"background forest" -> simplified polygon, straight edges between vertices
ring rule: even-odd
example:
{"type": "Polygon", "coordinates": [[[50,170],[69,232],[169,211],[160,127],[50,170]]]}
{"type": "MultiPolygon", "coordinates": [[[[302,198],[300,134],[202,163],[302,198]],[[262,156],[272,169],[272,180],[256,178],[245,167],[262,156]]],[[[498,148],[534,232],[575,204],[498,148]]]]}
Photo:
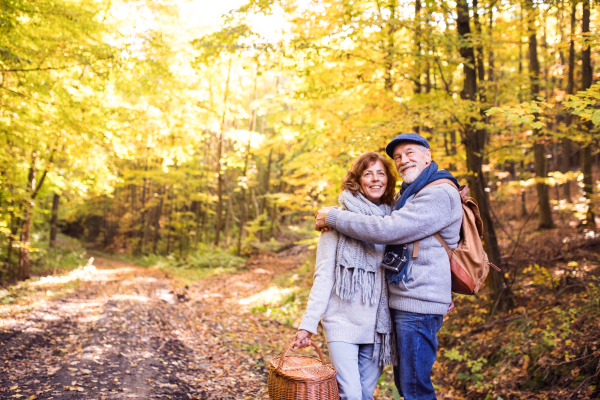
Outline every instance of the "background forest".
{"type": "MultiPolygon", "coordinates": [[[[453,376],[446,387],[486,399],[502,371],[523,374],[510,390],[539,390],[556,386],[595,393],[600,378],[597,321],[600,310],[596,248],[598,244],[600,87],[598,82],[600,5],[592,0],[437,0],[421,2],[394,0],[253,0],[224,3],[225,15],[214,14],[207,0],[37,0],[13,0],[1,2],[0,31],[0,281],[5,285],[81,264],[83,248],[188,275],[212,269],[242,269],[247,258],[282,252],[299,243],[313,245],[319,237],[312,230],[312,215],[320,206],[336,203],[340,180],[353,159],[364,151],[381,151],[398,132],[418,132],[430,141],[435,161],[469,186],[480,207],[485,228],[484,243],[490,259],[504,270],[490,275],[488,290],[477,299],[458,299],[458,313],[440,341],[447,349],[440,368],[453,376]],[[502,331],[524,313],[534,299],[539,314],[529,315],[514,337],[502,339],[505,351],[488,347],[485,354],[470,354],[468,334],[502,331]]],[[[302,305],[309,281],[299,297],[287,300],[302,305]]],[[[282,321],[292,326],[294,317],[286,315],[282,321]]]]}

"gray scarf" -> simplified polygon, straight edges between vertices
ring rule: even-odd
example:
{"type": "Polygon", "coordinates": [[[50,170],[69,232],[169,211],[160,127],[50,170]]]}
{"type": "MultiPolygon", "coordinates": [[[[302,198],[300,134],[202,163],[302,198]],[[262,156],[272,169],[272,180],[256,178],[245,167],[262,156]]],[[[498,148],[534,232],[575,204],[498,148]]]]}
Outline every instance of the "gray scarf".
{"type": "MultiPolygon", "coordinates": [[[[343,300],[352,300],[358,292],[362,291],[362,301],[374,305],[379,299],[376,321],[377,342],[379,346],[379,362],[380,366],[389,365],[396,365],[396,350],[395,339],[388,302],[388,290],[386,281],[382,278],[381,295],[377,299],[376,274],[381,264],[381,257],[377,252],[374,244],[369,243],[352,238],[340,233],[338,241],[336,256],[336,277],[335,292],[343,300]]],[[[375,215],[383,217],[391,213],[391,207],[387,205],[379,206],[366,199],[360,192],[355,197],[350,191],[343,191],[339,197],[341,209],[365,215],[375,215]]]]}
{"type": "MultiPolygon", "coordinates": [[[[379,359],[379,365],[382,367],[386,365],[397,365],[397,347],[396,336],[392,322],[388,299],[388,285],[386,280],[382,278],[382,291],[377,311],[376,324],[377,342],[379,346],[379,351],[378,355],[379,359]]],[[[375,351],[372,358],[375,359],[375,351]]]]}

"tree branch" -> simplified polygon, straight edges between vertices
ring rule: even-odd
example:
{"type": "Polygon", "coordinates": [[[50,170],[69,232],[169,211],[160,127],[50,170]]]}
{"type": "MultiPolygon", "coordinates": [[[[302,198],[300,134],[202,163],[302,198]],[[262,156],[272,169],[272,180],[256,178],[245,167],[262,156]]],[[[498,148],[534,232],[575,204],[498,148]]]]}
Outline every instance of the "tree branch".
{"type": "Polygon", "coordinates": [[[443,73],[439,59],[439,57],[436,57],[436,62],[438,66],[440,72],[441,78],[444,83],[446,90],[446,92],[450,95],[452,95],[453,94],[449,87],[448,83],[447,83],[443,73]]]}
{"type": "Polygon", "coordinates": [[[32,200],[36,198],[38,193],[42,186],[47,175],[49,168],[53,161],[54,150],[52,150],[49,161],[45,169],[43,174],[31,196],[32,200]]]}
{"type": "MultiPolygon", "coordinates": [[[[70,68],[76,66],[82,66],[80,65],[88,66],[94,63],[76,63],[68,65],[56,67],[40,67],[27,69],[23,68],[6,69],[2,69],[1,72],[30,72],[37,71],[58,70],[62,70],[70,68]]],[[[112,54],[111,56],[100,58],[94,61],[99,61],[113,58],[112,54]]]]}

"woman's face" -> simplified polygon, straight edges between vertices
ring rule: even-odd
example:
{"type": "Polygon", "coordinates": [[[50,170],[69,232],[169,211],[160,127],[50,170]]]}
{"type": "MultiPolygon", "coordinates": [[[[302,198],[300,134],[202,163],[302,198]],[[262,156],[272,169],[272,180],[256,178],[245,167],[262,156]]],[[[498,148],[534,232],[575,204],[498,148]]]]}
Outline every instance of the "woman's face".
{"type": "Polygon", "coordinates": [[[386,169],[381,161],[379,160],[370,164],[368,168],[363,171],[360,178],[360,182],[363,193],[367,199],[374,203],[378,203],[380,198],[382,197],[386,189],[388,179],[386,169]]]}

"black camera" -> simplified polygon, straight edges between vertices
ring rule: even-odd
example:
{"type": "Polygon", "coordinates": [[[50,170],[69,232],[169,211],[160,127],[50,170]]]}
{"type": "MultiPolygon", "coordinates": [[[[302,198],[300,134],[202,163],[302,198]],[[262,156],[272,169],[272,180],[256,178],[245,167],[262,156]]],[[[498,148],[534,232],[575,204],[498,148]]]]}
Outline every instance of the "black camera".
{"type": "Polygon", "coordinates": [[[407,246],[406,244],[402,246],[401,256],[393,252],[386,252],[381,263],[381,266],[386,269],[396,272],[400,272],[406,264],[408,260],[407,251],[407,246]]]}

